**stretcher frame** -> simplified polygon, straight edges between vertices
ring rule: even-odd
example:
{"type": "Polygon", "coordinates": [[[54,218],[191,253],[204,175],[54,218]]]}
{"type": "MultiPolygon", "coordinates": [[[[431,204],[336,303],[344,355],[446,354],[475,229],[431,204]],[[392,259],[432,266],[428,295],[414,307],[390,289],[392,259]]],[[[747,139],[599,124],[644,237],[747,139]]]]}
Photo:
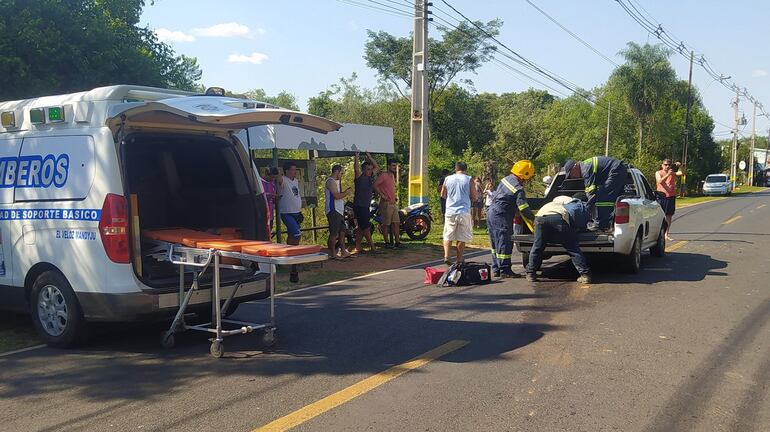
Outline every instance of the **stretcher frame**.
{"type": "Polygon", "coordinates": [[[168,330],[161,334],[161,344],[168,349],[175,345],[175,334],[190,330],[201,331],[213,334],[209,353],[216,358],[221,358],[224,353],[223,338],[232,335],[250,333],[256,330],[263,330],[262,343],[266,346],[271,346],[276,342],[275,301],[276,273],[278,265],[293,265],[324,261],[328,259],[328,254],[318,253],[281,257],[260,256],[214,249],[194,248],[162,241],[154,241],[149,255],[159,261],[165,261],[179,266],[179,302],[178,309],[168,330]],[[260,323],[227,319],[223,317],[243,282],[237,282],[228,298],[222,304],[220,280],[220,269],[230,269],[247,271],[251,268],[244,265],[223,264],[221,257],[259,264],[259,269],[253,274],[264,273],[265,267],[269,276],[267,280],[269,287],[269,322],[260,323]],[[199,279],[210,268],[213,275],[211,294],[212,298],[212,321],[201,324],[190,325],[186,323],[184,317],[194,292],[200,290],[199,279]],[[191,285],[186,290],[185,275],[187,268],[192,268],[193,278],[191,285]],[[223,324],[242,326],[239,328],[225,331],[223,324]]]}

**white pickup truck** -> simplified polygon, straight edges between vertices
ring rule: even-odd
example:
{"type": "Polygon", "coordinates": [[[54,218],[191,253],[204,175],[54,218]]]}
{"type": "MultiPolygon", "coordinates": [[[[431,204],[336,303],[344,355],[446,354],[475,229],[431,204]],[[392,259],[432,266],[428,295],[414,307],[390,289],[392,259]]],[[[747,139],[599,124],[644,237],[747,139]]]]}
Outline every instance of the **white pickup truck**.
{"type": "MultiPolygon", "coordinates": [[[[641,172],[637,168],[629,167],[628,176],[623,195],[616,200],[613,225],[607,231],[587,232],[578,233],[579,245],[584,254],[614,254],[620,257],[627,271],[637,273],[641,266],[641,255],[644,250],[649,249],[652,256],[661,258],[665,253],[665,220],[664,213],[656,199],[657,195],[641,172]]],[[[559,173],[549,184],[543,198],[527,198],[533,212],[560,195],[572,195],[584,189],[583,179],[565,180],[565,173],[559,173]]],[[[522,263],[526,268],[534,237],[525,224],[517,217],[514,221],[514,232],[513,239],[516,250],[521,253],[522,263]]],[[[558,244],[549,243],[544,252],[544,260],[556,255],[563,255],[567,252],[558,244]]]]}

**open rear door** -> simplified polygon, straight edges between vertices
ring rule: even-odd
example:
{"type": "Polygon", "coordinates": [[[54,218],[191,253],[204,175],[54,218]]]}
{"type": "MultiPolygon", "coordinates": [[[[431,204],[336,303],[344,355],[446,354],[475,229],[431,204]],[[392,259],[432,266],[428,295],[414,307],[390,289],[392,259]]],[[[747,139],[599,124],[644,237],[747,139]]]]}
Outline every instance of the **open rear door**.
{"type": "Polygon", "coordinates": [[[258,102],[226,97],[208,96],[189,96],[135,104],[127,104],[114,107],[108,117],[107,124],[115,133],[121,124],[125,124],[127,129],[159,129],[234,132],[254,126],[280,124],[307,129],[315,132],[326,133],[338,130],[341,125],[326,118],[290,110],[277,108],[258,108],[258,102]]]}

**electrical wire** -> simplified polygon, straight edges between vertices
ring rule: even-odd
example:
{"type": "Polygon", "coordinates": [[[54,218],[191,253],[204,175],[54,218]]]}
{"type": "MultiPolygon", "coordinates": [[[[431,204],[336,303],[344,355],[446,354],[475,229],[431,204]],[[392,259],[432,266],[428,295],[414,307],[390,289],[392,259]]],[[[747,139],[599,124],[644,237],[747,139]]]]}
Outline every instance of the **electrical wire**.
{"type": "Polygon", "coordinates": [[[354,0],[336,0],[339,2],[351,5],[387,13],[391,15],[405,17],[410,18],[410,19],[414,17],[411,13],[399,12],[394,11],[396,10],[385,8],[379,7],[369,4],[362,3],[354,0]]]}
{"type": "Polygon", "coordinates": [[[607,56],[595,48],[576,34],[567,28],[546,12],[542,9],[529,0],[525,0],[527,3],[551,21],[575,39],[612,65],[619,67],[619,65],[607,56]]]}

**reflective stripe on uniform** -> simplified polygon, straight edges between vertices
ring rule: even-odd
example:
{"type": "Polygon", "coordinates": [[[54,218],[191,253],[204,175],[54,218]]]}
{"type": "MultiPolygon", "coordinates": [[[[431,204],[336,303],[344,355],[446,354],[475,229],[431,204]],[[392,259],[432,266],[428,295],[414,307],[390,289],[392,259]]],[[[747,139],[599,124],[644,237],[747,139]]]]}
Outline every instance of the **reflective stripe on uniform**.
{"type": "Polygon", "coordinates": [[[593,169],[593,173],[596,174],[598,169],[598,157],[593,157],[592,159],[593,169]]]}
{"type": "Polygon", "coordinates": [[[508,182],[504,177],[501,181],[512,193],[516,194],[518,191],[515,187],[508,182]]]}
{"type": "Polygon", "coordinates": [[[520,211],[522,211],[527,208],[529,208],[529,204],[527,203],[525,203],[518,206],[518,207],[520,211]]]}
{"type": "Polygon", "coordinates": [[[596,185],[590,185],[589,187],[585,188],[585,192],[588,193],[590,193],[596,190],[596,185]]]}
{"type": "Polygon", "coordinates": [[[512,256],[512,254],[498,254],[496,255],[498,259],[502,259],[511,258],[512,256]]]}
{"type": "Polygon", "coordinates": [[[595,205],[598,207],[614,207],[615,203],[613,202],[597,202],[595,205]]]}

